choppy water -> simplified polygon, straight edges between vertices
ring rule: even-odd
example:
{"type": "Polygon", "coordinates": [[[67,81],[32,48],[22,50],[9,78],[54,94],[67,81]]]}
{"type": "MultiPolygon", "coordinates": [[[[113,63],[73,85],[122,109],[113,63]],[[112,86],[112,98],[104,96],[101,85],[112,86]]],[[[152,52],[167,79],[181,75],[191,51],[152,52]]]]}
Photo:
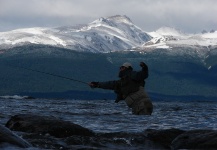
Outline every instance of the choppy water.
{"type": "Polygon", "coordinates": [[[110,100],[91,100],[49,99],[0,99],[0,123],[4,124],[8,121],[11,116],[18,114],[26,114],[26,113],[50,116],[54,116],[61,119],[73,122],[82,126],[90,129],[96,132],[116,132],[120,131],[127,132],[141,132],[147,129],[162,129],[177,128],[186,130],[195,129],[217,129],[217,101],[193,101],[189,102],[183,101],[153,101],[154,109],[154,113],[150,116],[136,116],[131,114],[131,109],[129,109],[123,101],[117,104],[110,100]]]}

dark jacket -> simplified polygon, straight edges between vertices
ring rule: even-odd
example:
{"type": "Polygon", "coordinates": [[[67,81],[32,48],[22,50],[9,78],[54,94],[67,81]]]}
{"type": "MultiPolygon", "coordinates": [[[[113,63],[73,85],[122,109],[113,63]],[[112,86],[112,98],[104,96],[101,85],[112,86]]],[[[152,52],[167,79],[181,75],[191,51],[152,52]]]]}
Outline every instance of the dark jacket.
{"type": "Polygon", "coordinates": [[[145,83],[144,79],[148,78],[148,67],[146,66],[144,67],[143,67],[141,71],[133,71],[132,69],[128,69],[124,71],[119,73],[120,80],[109,81],[105,82],[99,82],[99,88],[106,89],[114,90],[116,94],[121,94],[123,98],[124,98],[130,94],[139,90],[139,86],[143,86],[144,88],[145,83]]]}

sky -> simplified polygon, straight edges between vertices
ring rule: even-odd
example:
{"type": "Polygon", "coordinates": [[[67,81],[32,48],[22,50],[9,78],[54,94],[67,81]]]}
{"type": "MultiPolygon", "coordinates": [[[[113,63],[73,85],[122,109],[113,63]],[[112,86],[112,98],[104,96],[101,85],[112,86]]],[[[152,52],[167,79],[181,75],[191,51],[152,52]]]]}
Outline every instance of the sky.
{"type": "Polygon", "coordinates": [[[132,22],[146,32],[155,31],[161,27],[166,27],[164,26],[172,27],[187,33],[201,33],[202,30],[210,31],[211,30],[217,30],[217,16],[216,18],[217,10],[217,0],[0,0],[0,32],[4,32],[20,28],[41,27],[49,27],[72,26],[80,24],[87,24],[102,17],[107,17],[117,15],[125,15],[130,18],[132,22]]]}

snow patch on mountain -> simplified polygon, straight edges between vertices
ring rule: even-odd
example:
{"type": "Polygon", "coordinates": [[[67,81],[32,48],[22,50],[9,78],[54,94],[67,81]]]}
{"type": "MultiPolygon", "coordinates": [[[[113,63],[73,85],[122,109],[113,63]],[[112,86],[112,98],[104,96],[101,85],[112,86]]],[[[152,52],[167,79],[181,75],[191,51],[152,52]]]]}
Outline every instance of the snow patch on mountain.
{"type": "Polygon", "coordinates": [[[51,45],[55,45],[59,44],[64,45],[64,42],[60,39],[51,34],[47,33],[46,32],[50,29],[44,28],[28,28],[24,29],[20,29],[14,30],[7,32],[1,32],[0,35],[0,45],[3,44],[14,45],[27,43],[40,44],[51,45]]]}
{"type": "Polygon", "coordinates": [[[210,33],[206,33],[201,35],[203,38],[210,39],[216,38],[217,40],[217,31],[210,33]]]}
{"type": "Polygon", "coordinates": [[[148,47],[146,48],[150,47],[154,47],[152,46],[159,48],[170,48],[166,43],[166,38],[162,35],[156,32],[150,32],[148,33],[152,38],[152,39],[144,44],[143,43],[143,47],[148,47]]]}
{"type": "Polygon", "coordinates": [[[58,44],[65,46],[67,45],[65,41],[64,41],[58,37],[52,36],[52,35],[48,38],[52,39],[58,44]]]}
{"type": "Polygon", "coordinates": [[[45,33],[43,31],[47,29],[43,28],[24,28],[26,29],[20,29],[14,30],[11,32],[17,33],[21,33],[19,32],[23,33],[21,32],[26,33],[37,35],[41,35],[45,33]]]}

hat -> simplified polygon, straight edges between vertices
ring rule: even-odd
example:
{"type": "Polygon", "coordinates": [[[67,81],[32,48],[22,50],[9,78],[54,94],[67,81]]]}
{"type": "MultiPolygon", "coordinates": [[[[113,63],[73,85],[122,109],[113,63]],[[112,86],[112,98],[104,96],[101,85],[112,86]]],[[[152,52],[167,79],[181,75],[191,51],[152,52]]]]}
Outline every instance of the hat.
{"type": "Polygon", "coordinates": [[[132,67],[132,65],[130,63],[126,62],[121,66],[123,66],[127,68],[132,67]]]}

